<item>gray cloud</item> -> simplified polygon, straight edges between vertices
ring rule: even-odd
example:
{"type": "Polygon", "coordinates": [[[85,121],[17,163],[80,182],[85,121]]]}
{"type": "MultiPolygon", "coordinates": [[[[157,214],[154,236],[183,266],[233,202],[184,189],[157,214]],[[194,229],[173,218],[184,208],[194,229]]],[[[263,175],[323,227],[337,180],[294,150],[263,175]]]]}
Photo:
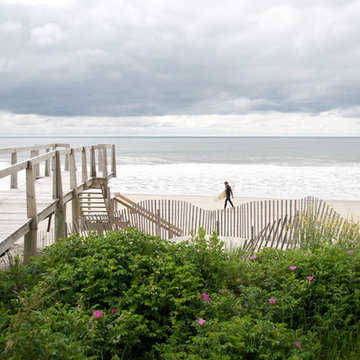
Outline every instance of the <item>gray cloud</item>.
{"type": "Polygon", "coordinates": [[[48,2],[44,0],[0,0],[0,110],[12,113],[54,116],[108,116],[112,117],[158,115],[246,114],[254,112],[319,113],[339,109],[354,113],[352,109],[359,104],[360,56],[360,45],[357,38],[359,33],[360,1],[327,0],[319,1],[226,1],[202,0],[190,2],[161,0],[157,1],[73,0],[48,2]]]}

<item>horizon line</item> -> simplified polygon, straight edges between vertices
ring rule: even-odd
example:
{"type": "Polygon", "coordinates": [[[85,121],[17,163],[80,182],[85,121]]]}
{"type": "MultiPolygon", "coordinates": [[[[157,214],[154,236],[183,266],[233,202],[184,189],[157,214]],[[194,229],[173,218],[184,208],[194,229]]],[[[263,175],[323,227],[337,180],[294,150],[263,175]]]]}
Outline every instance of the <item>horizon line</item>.
{"type": "Polygon", "coordinates": [[[0,134],[0,138],[360,138],[360,135],[55,135],[11,135],[1,136],[0,134]]]}

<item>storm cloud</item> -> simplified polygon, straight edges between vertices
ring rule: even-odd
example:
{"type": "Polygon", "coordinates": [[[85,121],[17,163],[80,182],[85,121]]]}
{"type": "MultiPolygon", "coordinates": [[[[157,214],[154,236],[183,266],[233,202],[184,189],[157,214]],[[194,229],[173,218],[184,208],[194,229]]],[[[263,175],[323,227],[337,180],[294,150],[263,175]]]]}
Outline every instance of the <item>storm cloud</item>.
{"type": "MultiPolygon", "coordinates": [[[[55,127],[56,117],[101,118],[117,118],[114,125],[127,127],[129,117],[138,122],[133,127],[153,126],[166,127],[168,116],[187,116],[199,119],[205,115],[239,116],[243,121],[251,114],[279,114],[290,120],[301,114],[309,118],[335,113],[342,118],[350,118],[355,127],[359,130],[360,70],[360,43],[357,38],[360,31],[360,1],[332,0],[308,1],[287,0],[269,1],[230,1],[198,0],[194,1],[164,0],[106,0],[102,1],[88,0],[0,0],[0,111],[6,114],[36,114],[40,122],[51,118],[55,127]],[[144,117],[165,117],[161,121],[157,118],[147,121],[144,117]]],[[[208,116],[205,121],[211,126],[211,120],[208,116]]]]}

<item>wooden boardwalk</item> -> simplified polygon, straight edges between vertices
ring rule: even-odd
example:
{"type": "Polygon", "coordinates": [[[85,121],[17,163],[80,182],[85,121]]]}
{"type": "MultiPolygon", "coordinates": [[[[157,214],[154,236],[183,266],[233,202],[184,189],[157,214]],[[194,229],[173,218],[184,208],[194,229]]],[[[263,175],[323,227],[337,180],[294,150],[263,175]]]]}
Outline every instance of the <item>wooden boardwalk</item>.
{"type": "Polygon", "coordinates": [[[0,149],[0,155],[10,154],[12,165],[0,171],[0,179],[9,179],[9,189],[0,191],[0,255],[4,252],[15,242],[24,237],[24,245],[25,259],[36,254],[36,245],[38,225],[46,219],[52,218],[55,223],[55,238],[66,237],[66,204],[72,201],[72,211],[74,220],[80,217],[79,194],[90,187],[100,188],[107,187],[107,181],[112,177],[116,176],[116,168],[115,149],[113,145],[97,145],[85,147],[72,148],[65,144],[50,144],[40,146],[6,149],[0,149]],[[22,152],[30,152],[30,157],[24,161],[17,163],[17,154],[22,152]],[[19,178],[23,181],[18,186],[19,178]],[[80,164],[79,169],[76,164],[80,164]]]}

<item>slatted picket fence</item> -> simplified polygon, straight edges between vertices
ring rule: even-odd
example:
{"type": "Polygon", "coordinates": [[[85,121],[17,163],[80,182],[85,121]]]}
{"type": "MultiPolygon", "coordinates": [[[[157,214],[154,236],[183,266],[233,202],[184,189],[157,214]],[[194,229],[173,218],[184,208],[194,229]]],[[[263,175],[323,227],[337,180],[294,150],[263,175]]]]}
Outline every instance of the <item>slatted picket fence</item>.
{"type": "MultiPolygon", "coordinates": [[[[128,228],[136,228],[145,233],[166,239],[183,238],[189,238],[192,231],[196,232],[201,227],[209,234],[216,230],[220,237],[242,240],[236,243],[249,253],[257,251],[263,247],[285,249],[297,247],[305,241],[306,233],[313,230],[305,222],[313,221],[316,226],[317,236],[329,237],[329,233],[335,242],[344,235],[356,241],[360,240],[360,225],[344,219],[331,208],[325,201],[312,197],[294,200],[272,200],[254,201],[242,204],[233,209],[219,210],[205,210],[187,202],[175,200],[145,200],[127,207],[116,210],[111,217],[100,214],[95,214],[71,223],[67,223],[67,234],[78,233],[82,236],[86,236],[94,232],[102,234],[111,231],[128,228]]],[[[52,228],[47,230],[38,233],[38,248],[41,249],[56,242],[52,228]]]]}

